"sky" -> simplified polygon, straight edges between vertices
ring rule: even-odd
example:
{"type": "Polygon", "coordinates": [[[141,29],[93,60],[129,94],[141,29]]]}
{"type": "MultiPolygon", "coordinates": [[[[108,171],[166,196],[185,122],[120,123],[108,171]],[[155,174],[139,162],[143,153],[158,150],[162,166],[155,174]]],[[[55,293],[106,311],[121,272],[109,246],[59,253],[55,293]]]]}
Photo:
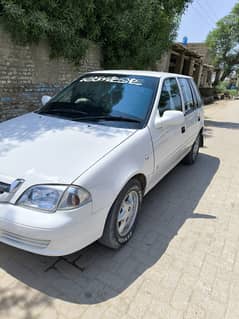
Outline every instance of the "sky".
{"type": "Polygon", "coordinates": [[[186,36],[188,37],[188,42],[201,42],[205,41],[208,33],[216,26],[216,22],[221,18],[228,14],[234,6],[239,0],[193,0],[193,3],[189,5],[189,6],[182,18],[180,26],[178,33],[177,41],[182,42],[183,37],[186,36]]]}

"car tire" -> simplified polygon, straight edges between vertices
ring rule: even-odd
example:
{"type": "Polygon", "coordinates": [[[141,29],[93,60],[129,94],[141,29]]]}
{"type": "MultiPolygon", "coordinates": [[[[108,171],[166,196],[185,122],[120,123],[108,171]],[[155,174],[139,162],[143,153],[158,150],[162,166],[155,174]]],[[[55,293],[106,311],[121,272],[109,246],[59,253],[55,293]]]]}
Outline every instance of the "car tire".
{"type": "Polygon", "coordinates": [[[127,184],[120,193],[114,203],[111,209],[107,218],[102,238],[98,241],[103,245],[113,249],[119,249],[130,240],[134,232],[136,225],[138,214],[141,207],[143,196],[143,192],[141,183],[136,179],[131,179],[127,184]]]}
{"type": "Polygon", "coordinates": [[[190,165],[194,164],[198,156],[200,146],[201,142],[201,134],[199,134],[196,139],[190,151],[183,160],[183,164],[188,165],[190,165]]]}

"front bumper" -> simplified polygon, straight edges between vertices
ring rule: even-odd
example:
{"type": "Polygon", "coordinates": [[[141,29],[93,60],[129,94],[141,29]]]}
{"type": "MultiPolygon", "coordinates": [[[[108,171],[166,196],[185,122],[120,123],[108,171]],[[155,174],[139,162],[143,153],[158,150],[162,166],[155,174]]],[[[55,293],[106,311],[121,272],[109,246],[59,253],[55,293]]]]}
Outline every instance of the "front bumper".
{"type": "Polygon", "coordinates": [[[92,212],[92,205],[89,203],[76,210],[68,211],[61,211],[50,214],[17,206],[10,204],[0,204],[0,242],[2,242],[21,249],[42,255],[55,256],[67,255],[83,248],[101,237],[103,230],[106,210],[99,211],[95,213],[92,212]]]}

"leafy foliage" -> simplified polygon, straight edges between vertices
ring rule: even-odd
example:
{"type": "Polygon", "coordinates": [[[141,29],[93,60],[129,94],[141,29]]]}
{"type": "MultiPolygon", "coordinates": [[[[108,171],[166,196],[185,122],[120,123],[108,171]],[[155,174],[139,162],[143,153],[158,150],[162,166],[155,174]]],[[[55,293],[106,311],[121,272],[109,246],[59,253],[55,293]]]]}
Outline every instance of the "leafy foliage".
{"type": "Polygon", "coordinates": [[[238,89],[229,89],[229,82],[225,81],[218,81],[220,82],[216,85],[215,90],[216,88],[216,93],[222,93],[226,96],[231,97],[229,98],[237,97],[238,95],[238,89]]]}
{"type": "Polygon", "coordinates": [[[43,0],[39,1],[29,0],[0,0],[0,9],[2,5],[2,17],[1,21],[11,33],[14,39],[20,43],[28,43],[35,42],[46,38],[51,46],[51,57],[62,56],[76,63],[80,63],[81,59],[85,54],[90,41],[98,42],[102,48],[104,65],[110,67],[121,67],[144,68],[152,66],[169,46],[175,37],[180,18],[186,7],[191,0],[72,0],[43,0]]]}
{"type": "Polygon", "coordinates": [[[214,30],[210,32],[207,38],[207,42],[214,65],[224,70],[223,79],[234,71],[238,69],[239,63],[239,2],[234,7],[230,14],[226,16],[217,22],[217,26],[214,30]]]}
{"type": "Polygon", "coordinates": [[[215,88],[217,93],[225,93],[227,90],[227,83],[224,81],[220,81],[215,88]]]}

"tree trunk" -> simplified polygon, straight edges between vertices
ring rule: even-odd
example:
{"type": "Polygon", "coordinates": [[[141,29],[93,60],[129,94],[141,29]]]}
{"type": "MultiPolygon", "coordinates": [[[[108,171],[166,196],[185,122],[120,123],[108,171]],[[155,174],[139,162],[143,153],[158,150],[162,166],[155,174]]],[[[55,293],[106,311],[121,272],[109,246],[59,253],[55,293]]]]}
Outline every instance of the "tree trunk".
{"type": "Polygon", "coordinates": [[[225,69],[223,72],[223,74],[220,80],[220,81],[224,81],[226,77],[230,75],[232,71],[232,69],[225,69]]]}
{"type": "Polygon", "coordinates": [[[221,71],[220,69],[217,69],[216,74],[215,80],[213,84],[213,87],[215,87],[219,84],[221,71]]]}

